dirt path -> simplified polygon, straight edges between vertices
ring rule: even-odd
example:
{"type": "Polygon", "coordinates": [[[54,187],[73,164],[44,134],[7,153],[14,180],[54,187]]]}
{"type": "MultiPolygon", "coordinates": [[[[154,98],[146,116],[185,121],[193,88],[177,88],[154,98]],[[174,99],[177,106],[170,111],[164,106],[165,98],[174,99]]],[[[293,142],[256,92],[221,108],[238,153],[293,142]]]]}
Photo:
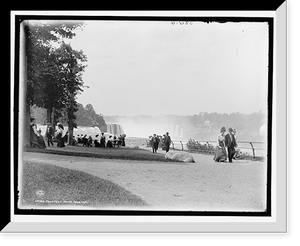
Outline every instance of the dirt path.
{"type": "Polygon", "coordinates": [[[183,163],[121,160],[114,160],[94,158],[57,155],[25,152],[24,159],[40,163],[45,163],[82,171],[111,181],[120,185],[133,193],[139,196],[148,203],[152,205],[151,210],[176,210],[211,211],[264,211],[266,202],[266,164],[261,162],[243,161],[237,161],[233,163],[217,163],[213,161],[211,156],[197,154],[193,154],[196,163],[185,164],[183,163]]]}

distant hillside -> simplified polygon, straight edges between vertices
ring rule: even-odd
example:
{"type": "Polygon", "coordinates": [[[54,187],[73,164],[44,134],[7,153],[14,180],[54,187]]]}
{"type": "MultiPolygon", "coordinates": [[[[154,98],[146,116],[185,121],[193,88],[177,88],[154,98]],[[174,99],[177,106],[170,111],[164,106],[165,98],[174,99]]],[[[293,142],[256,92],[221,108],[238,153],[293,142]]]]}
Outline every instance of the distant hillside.
{"type": "MultiPolygon", "coordinates": [[[[124,130],[125,134],[129,137],[141,137],[146,138],[155,133],[159,135],[163,135],[168,131],[173,139],[178,139],[187,140],[191,138],[198,140],[215,141],[220,129],[224,125],[227,129],[230,127],[234,127],[238,130],[237,134],[239,141],[265,141],[265,136],[260,136],[259,131],[260,127],[267,122],[264,114],[260,112],[249,114],[233,113],[229,114],[211,113],[200,113],[196,115],[186,116],[173,115],[153,116],[148,115],[128,116],[121,116],[117,115],[113,116],[105,116],[101,114],[97,114],[91,104],[87,104],[84,108],[83,104],[78,104],[78,110],[76,113],[76,122],[78,126],[97,126],[103,131],[107,131],[107,123],[105,122],[120,124],[124,130]]],[[[38,124],[46,124],[46,112],[43,108],[33,107],[31,109],[31,114],[34,115],[38,124]]],[[[58,120],[64,124],[67,124],[65,117],[60,117],[58,120]]]]}
{"type": "Polygon", "coordinates": [[[76,118],[76,124],[79,126],[98,126],[103,132],[104,128],[106,132],[106,123],[104,119],[102,114],[97,114],[91,104],[88,104],[84,107],[82,104],[78,103],[78,109],[76,113],[75,112],[76,118]]]}

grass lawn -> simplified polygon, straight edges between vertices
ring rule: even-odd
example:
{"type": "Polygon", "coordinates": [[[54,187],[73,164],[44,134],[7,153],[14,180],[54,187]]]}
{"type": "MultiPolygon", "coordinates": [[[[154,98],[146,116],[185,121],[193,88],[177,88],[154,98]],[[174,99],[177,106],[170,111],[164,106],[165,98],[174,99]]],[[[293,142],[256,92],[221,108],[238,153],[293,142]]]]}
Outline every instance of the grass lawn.
{"type": "Polygon", "coordinates": [[[45,207],[58,205],[79,206],[83,206],[103,208],[112,206],[117,207],[138,207],[149,206],[140,197],[133,194],[122,187],[110,181],[79,171],[69,169],[47,164],[35,163],[26,160],[23,164],[22,187],[20,197],[20,204],[23,206],[45,206],[45,207]]]}
{"type": "Polygon", "coordinates": [[[165,159],[164,154],[158,153],[154,154],[149,150],[137,148],[122,147],[118,148],[103,148],[91,147],[71,146],[67,146],[63,148],[53,147],[45,149],[31,148],[26,148],[25,151],[32,152],[36,152],[53,154],[57,154],[73,156],[90,157],[99,158],[112,159],[135,160],[145,160],[152,161],[169,162],[172,160],[165,159]]]}

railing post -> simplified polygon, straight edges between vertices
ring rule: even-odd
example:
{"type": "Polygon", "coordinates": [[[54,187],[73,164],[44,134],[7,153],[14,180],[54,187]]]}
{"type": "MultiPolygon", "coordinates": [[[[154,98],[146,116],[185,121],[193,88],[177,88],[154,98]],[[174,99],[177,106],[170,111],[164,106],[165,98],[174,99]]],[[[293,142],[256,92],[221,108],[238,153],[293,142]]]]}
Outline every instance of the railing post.
{"type": "Polygon", "coordinates": [[[180,141],[182,149],[183,150],[184,150],[183,147],[182,141],[180,141]]]}
{"type": "Polygon", "coordinates": [[[173,146],[173,150],[175,150],[173,141],[171,142],[173,146]]]}
{"type": "Polygon", "coordinates": [[[255,158],[255,150],[251,141],[250,144],[252,148],[253,154],[253,158],[255,158]]]}
{"type": "Polygon", "coordinates": [[[207,149],[206,150],[207,154],[210,154],[209,148],[210,150],[210,145],[208,141],[206,142],[207,144],[207,149]]]}

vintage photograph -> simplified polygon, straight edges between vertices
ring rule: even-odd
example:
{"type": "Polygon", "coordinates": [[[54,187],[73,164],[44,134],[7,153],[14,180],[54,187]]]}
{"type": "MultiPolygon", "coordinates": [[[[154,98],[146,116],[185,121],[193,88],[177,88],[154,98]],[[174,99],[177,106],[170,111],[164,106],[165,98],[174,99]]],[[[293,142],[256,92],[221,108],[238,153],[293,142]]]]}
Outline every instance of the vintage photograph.
{"type": "Polygon", "coordinates": [[[28,211],[33,214],[38,210],[54,214],[58,211],[94,212],[98,214],[102,211],[123,211],[128,214],[138,212],[154,215],[158,212],[169,212],[204,215],[212,212],[236,215],[271,215],[271,182],[270,133],[272,110],[272,72],[273,22],[268,18],[211,18],[157,17],[153,18],[125,17],[120,18],[106,17],[67,18],[40,16],[26,17],[16,23],[19,46],[15,51],[19,66],[19,160],[17,164],[17,213],[28,211]]]}

